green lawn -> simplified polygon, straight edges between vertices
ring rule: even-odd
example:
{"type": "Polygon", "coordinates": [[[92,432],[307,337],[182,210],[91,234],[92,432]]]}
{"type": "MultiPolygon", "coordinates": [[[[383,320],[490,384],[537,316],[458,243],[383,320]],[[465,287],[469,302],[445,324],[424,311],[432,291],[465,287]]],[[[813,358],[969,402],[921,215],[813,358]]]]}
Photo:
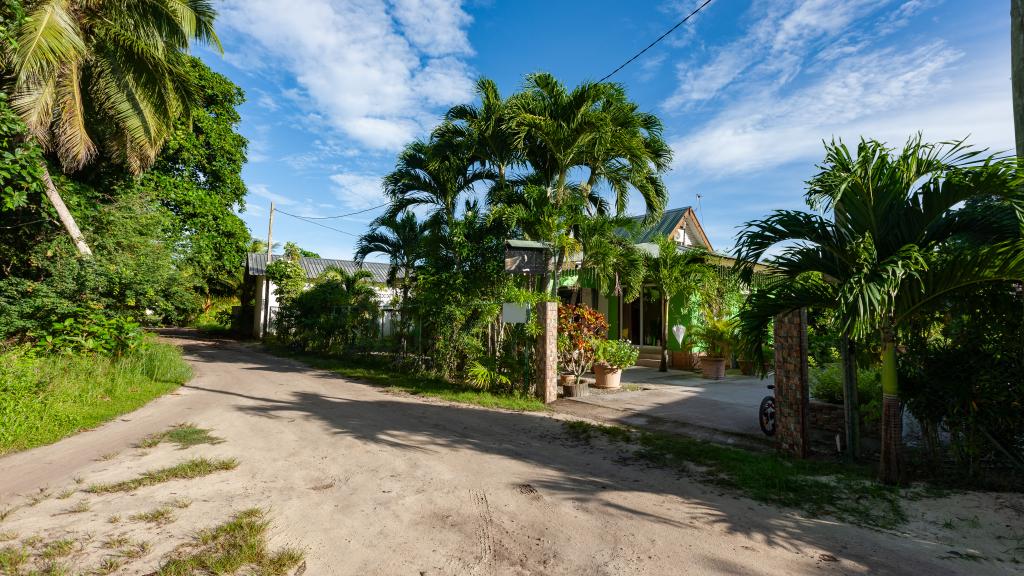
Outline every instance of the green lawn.
{"type": "Polygon", "coordinates": [[[276,354],[287,356],[314,367],[331,371],[344,377],[415,395],[438,398],[455,402],[477,405],[485,407],[521,411],[543,411],[547,409],[543,402],[532,396],[516,396],[495,394],[427,375],[401,372],[390,369],[384,363],[358,359],[343,359],[307,354],[294,354],[275,347],[268,347],[269,351],[276,354]]]}
{"type": "Polygon", "coordinates": [[[82,430],[89,429],[142,406],[153,399],[175,389],[191,377],[191,369],[182,358],[180,349],[172,345],[150,342],[143,349],[130,352],[119,359],[96,355],[50,355],[32,356],[24,347],[0,351],[0,455],[54,442],[82,430]]]}

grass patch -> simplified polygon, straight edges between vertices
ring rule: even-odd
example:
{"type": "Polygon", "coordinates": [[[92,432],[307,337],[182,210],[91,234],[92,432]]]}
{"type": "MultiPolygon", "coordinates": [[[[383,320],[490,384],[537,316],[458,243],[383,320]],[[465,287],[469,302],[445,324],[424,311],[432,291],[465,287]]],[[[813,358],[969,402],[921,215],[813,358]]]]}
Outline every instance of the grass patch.
{"type": "Polygon", "coordinates": [[[297,549],[287,548],[272,552],[267,549],[267,531],[270,524],[262,510],[254,508],[240,512],[229,521],[211,529],[201,531],[194,537],[194,542],[181,548],[169,559],[165,560],[157,574],[161,576],[183,576],[195,574],[233,574],[245,569],[244,573],[271,576],[285,575],[303,560],[303,553],[297,549]]]}
{"type": "Polygon", "coordinates": [[[95,355],[50,355],[34,356],[24,347],[0,349],[0,407],[0,455],[51,443],[82,430],[89,429],[142,406],[151,400],[176,388],[190,378],[191,370],[183,360],[178,347],[150,341],[146,346],[118,358],[95,355]]]}
{"type": "Polygon", "coordinates": [[[235,458],[219,459],[194,458],[170,467],[148,471],[131,480],[109,483],[92,484],[84,490],[90,493],[106,493],[130,491],[143,487],[157,484],[177,479],[191,479],[208,475],[218,471],[231,470],[237,467],[238,463],[235,458]]]}
{"type": "Polygon", "coordinates": [[[167,431],[147,436],[136,445],[140,448],[152,448],[165,441],[176,444],[179,449],[185,449],[196,445],[207,444],[212,445],[222,443],[222,439],[211,434],[209,429],[200,428],[191,423],[181,423],[174,426],[167,431]]]}
{"type": "Polygon", "coordinates": [[[74,514],[87,512],[92,508],[89,502],[83,499],[77,503],[67,510],[67,514],[68,513],[74,514]]]}
{"type": "Polygon", "coordinates": [[[46,559],[51,559],[64,557],[70,554],[74,549],[75,541],[71,539],[62,539],[48,542],[42,549],[41,556],[46,559]]]}
{"type": "Polygon", "coordinates": [[[616,442],[626,442],[636,447],[635,456],[652,463],[685,472],[704,481],[735,490],[754,500],[801,510],[811,516],[829,515],[842,520],[885,528],[896,527],[907,519],[900,502],[901,489],[877,484],[870,468],[825,462],[789,459],[775,454],[752,452],[684,437],[654,432],[636,432],[622,427],[594,425],[584,422],[566,422],[565,427],[569,435],[581,441],[588,441],[597,436],[616,442]]]}
{"type": "Polygon", "coordinates": [[[160,525],[167,524],[174,521],[174,515],[172,509],[168,505],[145,512],[132,515],[128,519],[135,521],[140,521],[160,525]]]}
{"type": "Polygon", "coordinates": [[[275,354],[292,358],[314,367],[331,371],[347,378],[414,395],[438,398],[454,402],[518,411],[544,411],[548,409],[543,402],[531,395],[502,395],[451,382],[429,375],[403,372],[392,369],[383,362],[363,359],[326,357],[307,354],[294,354],[277,347],[267,347],[269,351],[275,354]]]}

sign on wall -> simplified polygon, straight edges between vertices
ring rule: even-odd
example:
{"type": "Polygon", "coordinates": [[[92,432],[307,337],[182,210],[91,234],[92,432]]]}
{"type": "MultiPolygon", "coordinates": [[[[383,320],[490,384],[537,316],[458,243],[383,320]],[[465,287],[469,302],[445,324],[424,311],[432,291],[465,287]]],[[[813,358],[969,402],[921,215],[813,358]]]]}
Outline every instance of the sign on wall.
{"type": "Polygon", "coordinates": [[[504,323],[522,324],[527,322],[528,318],[529,306],[525,304],[513,303],[503,303],[502,308],[502,319],[504,323]]]}

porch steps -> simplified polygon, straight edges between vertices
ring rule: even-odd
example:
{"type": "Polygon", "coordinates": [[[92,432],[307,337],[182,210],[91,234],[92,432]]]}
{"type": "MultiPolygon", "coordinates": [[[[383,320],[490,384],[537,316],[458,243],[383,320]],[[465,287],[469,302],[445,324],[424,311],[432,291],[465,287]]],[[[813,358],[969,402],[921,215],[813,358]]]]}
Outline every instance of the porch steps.
{"type": "Polygon", "coordinates": [[[634,365],[652,368],[660,368],[660,348],[655,346],[640,346],[638,358],[634,365]]]}

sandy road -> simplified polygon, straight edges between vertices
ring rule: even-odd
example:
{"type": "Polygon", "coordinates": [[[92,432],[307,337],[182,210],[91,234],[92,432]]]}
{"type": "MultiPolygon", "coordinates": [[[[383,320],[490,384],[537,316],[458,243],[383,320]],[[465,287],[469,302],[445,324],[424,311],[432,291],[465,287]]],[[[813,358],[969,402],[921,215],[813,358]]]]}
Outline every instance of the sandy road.
{"type": "Polygon", "coordinates": [[[933,542],[800,517],[727,494],[663,470],[616,458],[615,447],[581,445],[566,437],[557,418],[486,410],[391,394],[233,344],[179,339],[195,368],[195,378],[178,393],[161,398],[127,417],[56,444],[0,459],[0,510],[45,487],[56,490],[83,482],[119,479],[195,455],[236,457],[241,463],[235,470],[109,496],[90,496],[91,510],[80,514],[62,514],[70,501],[52,499],[11,513],[0,529],[49,535],[110,532],[106,517],[152,507],[172,496],[191,498],[195,502],[168,526],[132,528],[155,543],[153,550],[124,573],[145,573],[156,567],[159,557],[198,528],[221,520],[249,505],[269,508],[274,525],[272,544],[301,546],[307,552],[308,574],[516,574],[955,574],[1006,573],[1008,565],[940,559],[946,547],[933,542]],[[130,448],[139,438],[183,420],[210,428],[226,442],[180,450],[163,445],[149,451],[130,448]]]}

